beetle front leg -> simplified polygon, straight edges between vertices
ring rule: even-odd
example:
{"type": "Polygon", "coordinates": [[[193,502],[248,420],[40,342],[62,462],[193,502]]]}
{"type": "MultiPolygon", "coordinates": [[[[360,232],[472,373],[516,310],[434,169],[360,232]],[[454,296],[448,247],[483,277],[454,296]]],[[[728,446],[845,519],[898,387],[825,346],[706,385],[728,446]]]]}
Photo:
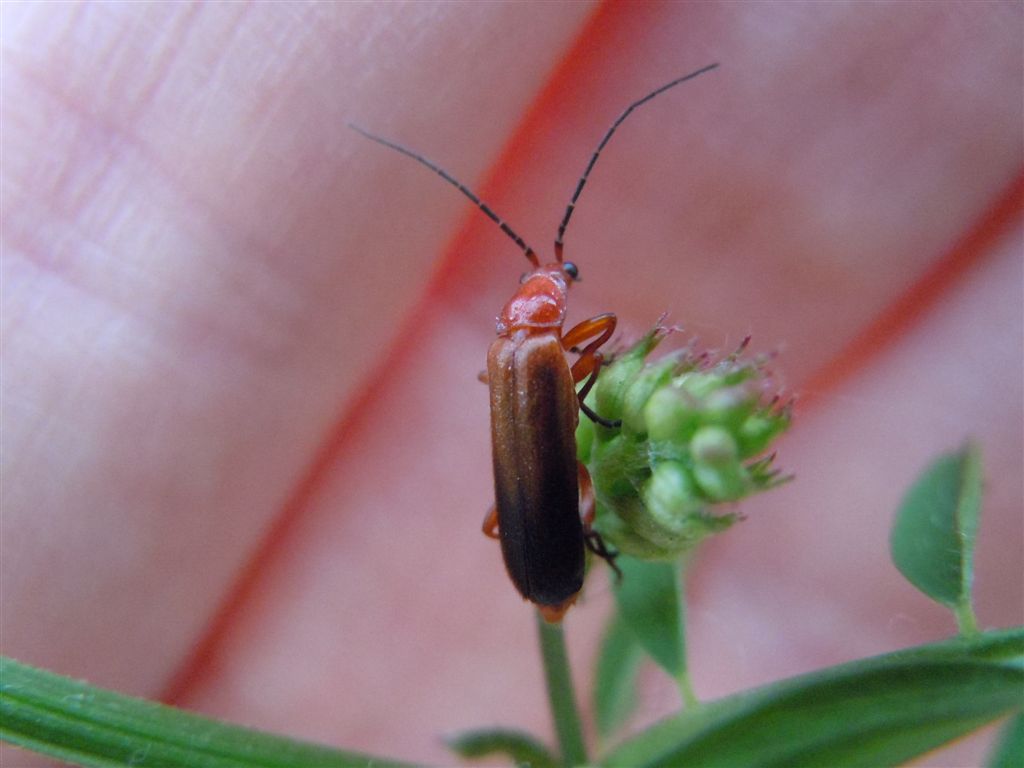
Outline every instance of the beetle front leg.
{"type": "Polygon", "coordinates": [[[586,547],[597,556],[604,560],[608,565],[616,574],[617,581],[622,579],[623,575],[621,570],[615,562],[615,559],[619,553],[608,548],[602,536],[596,530],[587,530],[584,534],[584,539],[586,547]]]}
{"type": "Polygon", "coordinates": [[[617,316],[612,313],[605,313],[581,322],[565,333],[561,340],[563,348],[568,350],[578,346],[583,341],[597,335],[580,353],[580,357],[572,367],[574,378],[577,383],[593,371],[593,358],[597,355],[596,350],[610,339],[613,334],[617,324],[617,316]]]}
{"type": "Polygon", "coordinates": [[[580,357],[571,367],[573,381],[577,383],[589,377],[579,392],[578,397],[581,411],[593,421],[606,427],[613,428],[621,426],[621,421],[608,420],[595,413],[584,401],[595,382],[599,371],[603,363],[603,355],[597,350],[613,335],[617,322],[617,317],[612,313],[606,313],[586,320],[573,327],[561,339],[564,349],[573,349],[582,341],[597,335],[580,353],[580,357]]]}

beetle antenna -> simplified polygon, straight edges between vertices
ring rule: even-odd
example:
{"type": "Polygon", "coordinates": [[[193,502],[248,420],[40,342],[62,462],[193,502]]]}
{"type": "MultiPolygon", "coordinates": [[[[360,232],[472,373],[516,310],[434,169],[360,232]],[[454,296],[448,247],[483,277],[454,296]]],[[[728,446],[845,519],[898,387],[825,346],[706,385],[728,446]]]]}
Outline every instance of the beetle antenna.
{"type": "Polygon", "coordinates": [[[485,203],[470,190],[440,167],[416,152],[371,133],[352,123],[347,123],[349,127],[372,141],[395,150],[432,170],[466,196],[508,236],[512,239],[523,252],[527,259],[536,267],[540,266],[538,257],[531,247],[517,234],[485,203]]]}
{"type": "Polygon", "coordinates": [[[586,182],[602,151],[621,123],[638,107],[667,90],[677,85],[694,78],[719,66],[714,63],[676,79],[664,85],[629,105],[621,115],[615,120],[598,145],[578,183],[559,226],[554,247],[557,260],[562,262],[563,239],[565,231],[575,208],[576,203],[586,182]]]}

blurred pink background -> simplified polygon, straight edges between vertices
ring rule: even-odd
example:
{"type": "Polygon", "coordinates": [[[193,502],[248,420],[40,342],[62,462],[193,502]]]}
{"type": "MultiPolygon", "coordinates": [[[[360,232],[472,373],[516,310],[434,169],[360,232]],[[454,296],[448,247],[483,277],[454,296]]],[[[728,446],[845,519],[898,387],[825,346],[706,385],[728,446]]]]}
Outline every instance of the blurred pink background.
{"type": "MultiPolygon", "coordinates": [[[[444,4],[3,4],[3,492],[1,651],[24,661],[259,728],[402,759],[451,764],[440,735],[496,723],[550,734],[530,611],[507,582],[497,546],[478,531],[491,497],[486,391],[477,380],[498,312],[527,265],[513,245],[460,195],[414,163],[345,129],[348,119],[418,149],[474,189],[545,255],[570,193],[602,132],[629,102],[670,79],[717,60],[722,68],[651,101],[615,134],[582,197],[565,242],[584,279],[570,295],[570,323],[605,310],[619,313],[623,340],[643,332],[664,310],[711,348],[730,348],[751,333],[756,351],[780,351],[777,368],[802,402],[778,460],[797,480],[740,506],[747,520],[705,546],[691,577],[690,660],[697,694],[707,699],[846,660],[945,637],[956,631],[951,616],[909,587],[888,561],[888,526],[904,489],[934,456],[973,436],[983,447],[987,481],[975,587],[979,621],[987,628],[1024,622],[1022,498],[1022,6],[1018,3],[448,3],[444,4]]],[[[610,596],[602,573],[566,620],[577,681],[585,687],[610,596]]],[[[679,706],[672,686],[650,671],[636,724],[646,724],[679,706]]],[[[918,763],[955,766],[977,762],[985,739],[974,739],[918,763]]],[[[6,749],[3,766],[37,765],[36,759],[6,749]]]]}

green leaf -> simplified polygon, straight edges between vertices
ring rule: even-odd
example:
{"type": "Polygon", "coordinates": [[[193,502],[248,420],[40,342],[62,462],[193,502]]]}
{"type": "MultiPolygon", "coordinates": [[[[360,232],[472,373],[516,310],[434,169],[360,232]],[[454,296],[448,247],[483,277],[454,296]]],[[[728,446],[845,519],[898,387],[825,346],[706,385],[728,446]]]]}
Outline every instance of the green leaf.
{"type": "Polygon", "coordinates": [[[971,585],[973,577],[973,554],[980,510],[982,477],[980,452],[975,445],[970,443],[958,452],[941,456],[926,469],[906,494],[898,511],[890,537],[890,545],[893,562],[909,581],[931,598],[956,610],[962,631],[968,633],[976,631],[971,604],[971,585]]]}
{"type": "Polygon", "coordinates": [[[1024,706],[1024,626],[920,647],[841,665],[712,702],[657,724],[609,754],[601,765],[635,768],[721,766],[725,768],[795,768],[816,766],[882,768],[899,764],[1024,706]]]}
{"type": "Polygon", "coordinates": [[[531,768],[556,768],[560,764],[547,747],[528,734],[520,731],[496,728],[470,731],[446,739],[447,746],[461,757],[469,759],[501,754],[509,756],[517,766],[527,766],[531,768]]]}
{"type": "Polygon", "coordinates": [[[626,626],[619,615],[615,613],[607,625],[597,661],[594,683],[593,702],[597,729],[602,738],[607,738],[622,726],[634,710],[636,703],[636,684],[643,653],[634,636],[626,626]]]}
{"type": "Polygon", "coordinates": [[[77,765],[102,767],[121,766],[176,768],[333,768],[402,766],[397,762],[301,742],[212,720],[174,708],[108,691],[48,671],[36,669],[0,656],[0,739],[77,765]]]}
{"type": "Polygon", "coordinates": [[[998,741],[987,763],[987,768],[1019,768],[1024,765],[1024,714],[1019,714],[1010,719],[1000,731],[998,741]]]}
{"type": "Polygon", "coordinates": [[[640,645],[650,654],[654,661],[676,679],[686,675],[685,647],[682,626],[682,598],[677,563],[661,561],[646,562],[622,554],[616,561],[622,572],[622,577],[616,584],[614,590],[619,614],[640,645]]]}

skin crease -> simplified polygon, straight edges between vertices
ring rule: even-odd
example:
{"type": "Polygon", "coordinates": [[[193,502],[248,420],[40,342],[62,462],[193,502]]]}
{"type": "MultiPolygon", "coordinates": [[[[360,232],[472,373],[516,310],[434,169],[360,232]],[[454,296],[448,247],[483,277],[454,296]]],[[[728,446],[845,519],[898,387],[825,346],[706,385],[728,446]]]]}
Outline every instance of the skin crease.
{"type": "MultiPolygon", "coordinates": [[[[414,147],[469,184],[545,257],[570,190],[601,133],[628,102],[669,79],[716,60],[722,67],[638,110],[607,147],[565,239],[584,280],[571,290],[569,325],[605,310],[619,313],[623,339],[644,331],[664,309],[712,347],[730,347],[752,332],[757,350],[781,350],[777,367],[807,402],[778,453],[796,482],[741,506],[747,521],[707,545],[691,579],[691,663],[698,695],[709,698],[818,667],[951,635],[952,619],[908,586],[887,560],[887,527],[904,488],[931,457],[973,435],[983,447],[987,487],[975,594],[982,627],[1018,625],[1022,617],[1021,225],[1016,204],[974,251],[956,245],[998,206],[1022,172],[1018,4],[625,4],[593,5],[3,5],[3,359],[2,652],[31,663],[261,728],[410,760],[449,762],[438,735],[498,723],[550,734],[529,610],[505,579],[498,546],[478,533],[491,491],[486,392],[477,381],[495,317],[527,263],[503,235],[436,176],[342,128],[347,119],[414,147]],[[934,270],[953,277],[838,379],[826,373],[839,352],[934,270]]],[[[576,677],[585,683],[609,595],[601,573],[566,621],[576,677]]],[[[673,693],[652,673],[638,715],[644,723],[677,707],[673,693]]],[[[976,764],[985,746],[976,739],[918,761],[926,765],[976,764]]],[[[6,749],[3,765],[37,765],[36,759],[6,749]]]]}

